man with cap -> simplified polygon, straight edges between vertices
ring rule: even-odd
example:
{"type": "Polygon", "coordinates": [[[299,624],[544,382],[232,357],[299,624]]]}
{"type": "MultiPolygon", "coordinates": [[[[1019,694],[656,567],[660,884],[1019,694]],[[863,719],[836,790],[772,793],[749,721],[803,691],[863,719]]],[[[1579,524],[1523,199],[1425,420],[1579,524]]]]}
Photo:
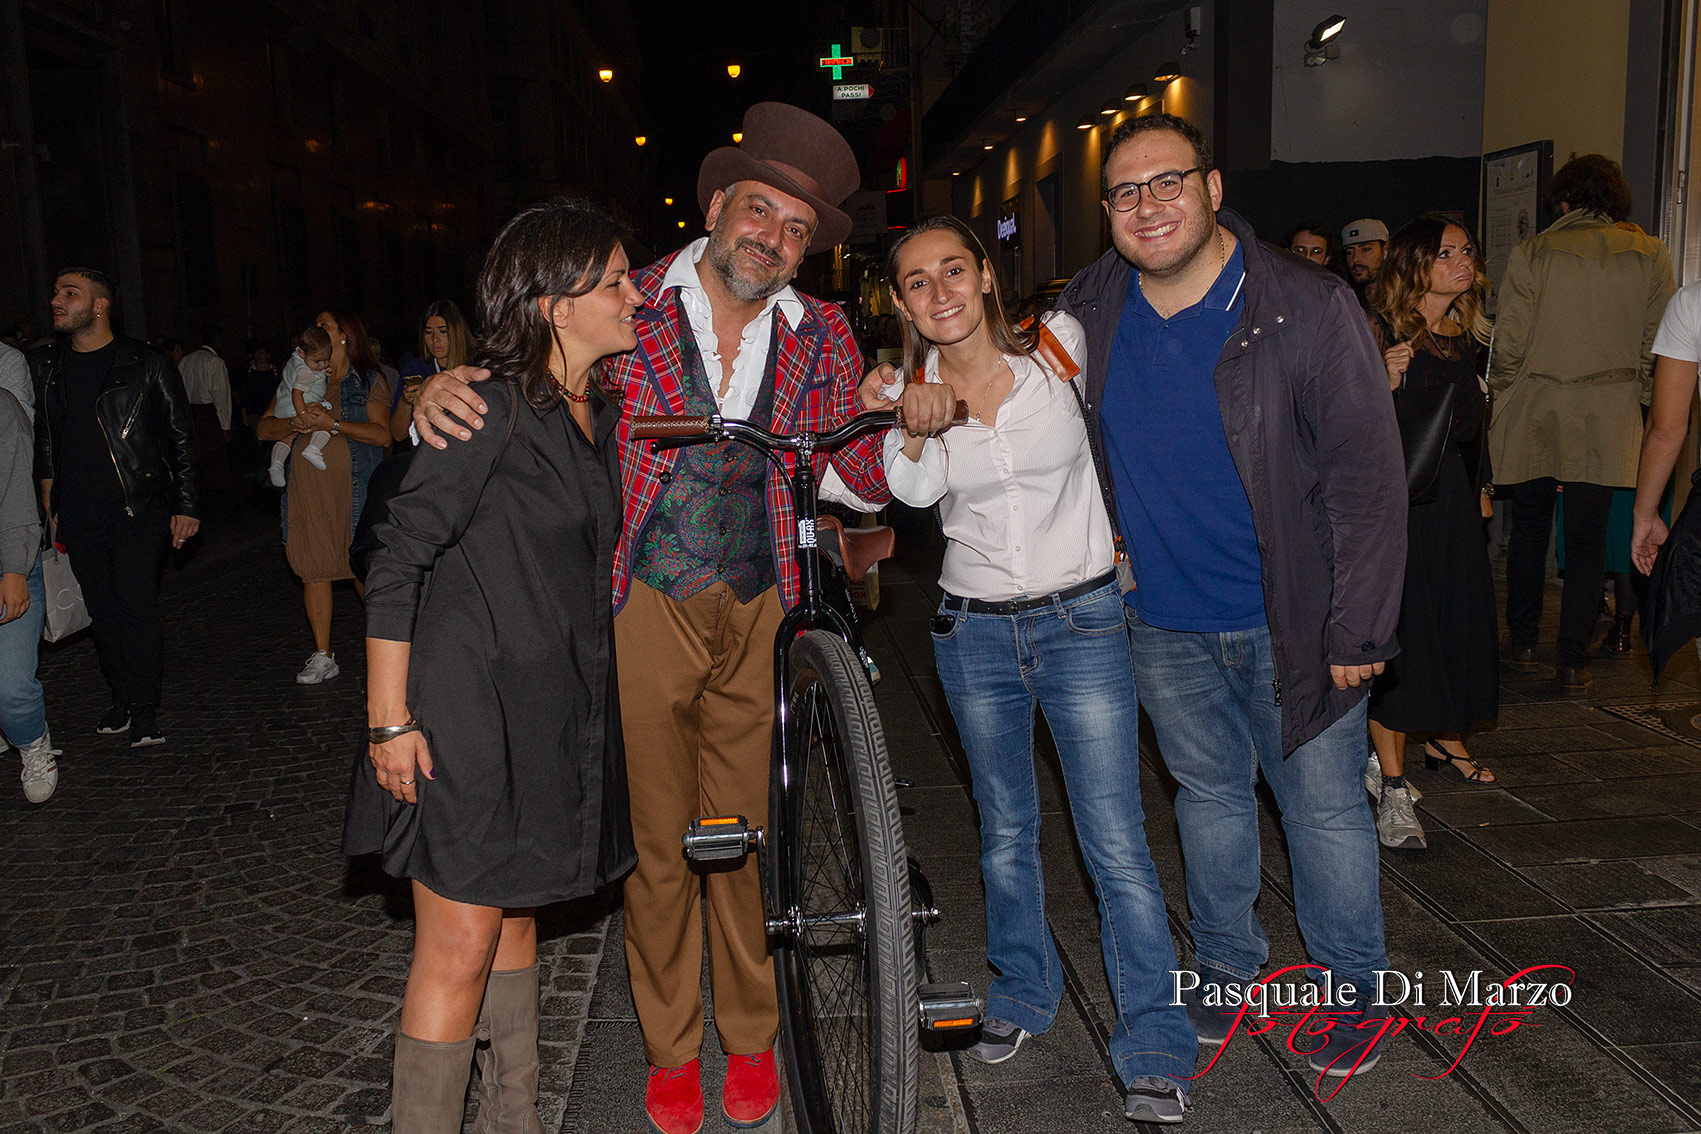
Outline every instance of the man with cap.
{"type": "Polygon", "coordinates": [[[1362,306],[1368,307],[1367,289],[1380,272],[1389,234],[1386,225],[1378,219],[1364,218],[1348,223],[1342,230],[1342,244],[1351,284],[1362,306]]]}
{"type": "MultiPolygon", "coordinates": [[[[625,885],[625,941],[632,991],[650,1068],[644,1103],[652,1125],[663,1134],[692,1134],[704,1114],[699,1058],[704,1020],[700,991],[703,926],[707,926],[715,1023],[728,1063],[722,1110],[737,1127],[757,1125],[774,1110],[779,1093],[772,1050],[779,1022],[760,882],[754,856],[737,870],[696,873],[681,853],[681,834],[701,814],[765,815],[768,804],[774,636],[785,608],[798,600],[799,583],[789,550],[794,519],[785,480],[758,455],[732,445],[653,453],[621,428],[625,523],[614,563],[615,632],[637,866],[625,885]]],[[[862,356],[839,308],[798,293],[789,286],[803,257],[844,241],[852,223],[839,206],[862,180],[851,148],[832,126],[808,112],[782,103],[758,103],[744,117],[742,145],[714,150],[701,165],[698,189],[708,235],[632,275],[643,297],[636,350],[612,360],[608,375],[628,415],[713,413],[770,423],[780,432],[829,429],[856,413],[862,356]]],[[[483,374],[462,369],[426,383],[414,414],[423,439],[438,446],[482,426],[483,404],[461,381],[483,374]]],[[[878,435],[839,451],[820,471],[868,500],[887,499],[878,435]]],[[[933,432],[948,424],[955,402],[949,390],[917,384],[907,389],[902,409],[911,429],[933,432]]]]}

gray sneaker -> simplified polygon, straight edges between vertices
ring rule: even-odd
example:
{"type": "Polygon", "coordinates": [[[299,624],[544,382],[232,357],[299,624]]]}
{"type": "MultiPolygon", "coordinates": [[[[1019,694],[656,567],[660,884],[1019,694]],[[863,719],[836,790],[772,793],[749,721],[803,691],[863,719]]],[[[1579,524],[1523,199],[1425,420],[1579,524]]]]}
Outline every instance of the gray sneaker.
{"type": "Polygon", "coordinates": [[[38,740],[20,749],[22,760],[21,780],[26,799],[33,804],[45,803],[56,790],[58,775],[55,756],[63,753],[52,747],[50,734],[46,731],[38,740]]]}
{"type": "Polygon", "coordinates": [[[1125,1097],[1125,1117],[1136,1122],[1171,1124],[1181,1123],[1190,1104],[1186,1091],[1175,1081],[1165,1077],[1148,1075],[1135,1077],[1128,1085],[1125,1097]]]}
{"type": "MultiPolygon", "coordinates": [[[[1373,750],[1368,757],[1363,776],[1364,785],[1367,792],[1373,800],[1380,800],[1383,776],[1379,759],[1373,750]]],[[[1408,782],[1407,789],[1414,803],[1422,799],[1422,793],[1408,782]]]]}
{"type": "Polygon", "coordinates": [[[1014,1056],[1030,1034],[1015,1024],[996,1018],[988,1018],[983,1022],[980,1041],[968,1049],[968,1054],[979,1061],[990,1064],[1000,1063],[1014,1056]]]}
{"type": "Polygon", "coordinates": [[[1405,787],[1383,788],[1377,810],[1376,823],[1379,840],[1383,845],[1392,849],[1425,849],[1427,845],[1423,829],[1417,819],[1409,791],[1405,787]]]}

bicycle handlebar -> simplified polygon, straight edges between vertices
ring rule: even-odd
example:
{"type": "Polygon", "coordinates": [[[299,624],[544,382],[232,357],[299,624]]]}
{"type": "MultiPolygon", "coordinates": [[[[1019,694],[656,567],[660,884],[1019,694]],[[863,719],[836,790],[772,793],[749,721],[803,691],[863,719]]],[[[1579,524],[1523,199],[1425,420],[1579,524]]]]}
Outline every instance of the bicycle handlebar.
{"type": "MultiPolygon", "coordinates": [[[[752,422],[722,418],[719,414],[706,416],[637,415],[630,419],[629,435],[632,440],[655,440],[670,448],[682,444],[725,439],[741,440],[769,451],[794,451],[809,444],[818,452],[833,451],[865,433],[899,424],[899,414],[894,411],[872,411],[857,415],[832,431],[784,435],[775,433],[752,422]]],[[[969,419],[966,403],[958,400],[951,425],[962,425],[969,419]]]]}

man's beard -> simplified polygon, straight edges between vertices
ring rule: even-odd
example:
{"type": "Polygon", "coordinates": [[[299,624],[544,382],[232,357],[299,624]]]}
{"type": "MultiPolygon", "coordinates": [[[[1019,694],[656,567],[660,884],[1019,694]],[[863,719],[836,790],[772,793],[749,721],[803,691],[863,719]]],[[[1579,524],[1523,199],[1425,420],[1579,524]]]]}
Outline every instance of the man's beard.
{"type": "Polygon", "coordinates": [[[746,237],[735,241],[724,240],[719,233],[711,233],[704,257],[730,293],[742,302],[756,302],[769,298],[789,283],[790,275],[785,269],[783,255],[755,239],[746,237]],[[751,281],[739,274],[737,256],[740,247],[746,247],[779,264],[765,280],[751,281]]]}
{"type": "Polygon", "coordinates": [[[74,333],[90,326],[96,320],[91,308],[86,308],[78,312],[67,312],[62,322],[57,316],[54,320],[54,331],[65,333],[74,333]]]}

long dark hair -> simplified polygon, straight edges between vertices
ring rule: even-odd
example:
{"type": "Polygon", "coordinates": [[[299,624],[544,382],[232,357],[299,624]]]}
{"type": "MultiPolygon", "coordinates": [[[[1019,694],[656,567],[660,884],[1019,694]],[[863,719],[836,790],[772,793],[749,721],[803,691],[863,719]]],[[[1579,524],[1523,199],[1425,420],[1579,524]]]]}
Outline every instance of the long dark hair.
{"type": "Polygon", "coordinates": [[[438,300],[428,304],[420,320],[420,350],[422,358],[435,362],[425,339],[425,326],[433,316],[445,320],[447,331],[447,354],[440,369],[451,370],[466,363],[473,349],[472,336],[465,317],[452,301],[438,300]]]}
{"type": "Polygon", "coordinates": [[[626,234],[625,228],[588,200],[562,196],[530,206],[511,219],[498,234],[486,258],[478,282],[478,309],[483,338],[474,361],[497,377],[517,381],[526,400],[537,409],[546,409],[558,403],[557,389],[549,370],[549,359],[557,347],[553,327],[535,302],[541,297],[551,297],[551,311],[558,302],[586,294],[600,282],[605,265],[626,234]]]}
{"type": "Polygon", "coordinates": [[[345,341],[344,345],[345,355],[352,371],[359,373],[363,379],[369,380],[375,375],[381,375],[378,361],[370,346],[370,341],[363,320],[354,312],[339,308],[329,308],[328,312],[336,323],[345,341]]]}
{"type": "MultiPolygon", "coordinates": [[[[885,261],[885,273],[896,303],[900,285],[898,270],[901,251],[910,240],[926,232],[948,231],[958,238],[975,262],[978,269],[987,273],[992,282],[990,292],[984,295],[985,319],[994,345],[1005,355],[1032,355],[1037,336],[1037,331],[1019,331],[1011,322],[1004,308],[998,276],[980,240],[969,226],[954,216],[941,214],[927,218],[909,228],[893,242],[885,261]]],[[[903,372],[907,381],[921,371],[932,345],[917,330],[912,319],[899,319],[903,332],[903,372]]]]}
{"type": "Polygon", "coordinates": [[[1419,304],[1429,290],[1430,274],[1447,227],[1459,227],[1471,240],[1474,273],[1472,287],[1456,297],[1445,315],[1482,343],[1487,343],[1492,329],[1485,309],[1490,288],[1480,250],[1465,225],[1445,215],[1429,214],[1410,221],[1397,230],[1387,244],[1383,264],[1368,293],[1372,309],[1389,323],[1399,340],[1411,340],[1417,345],[1428,345],[1438,353],[1446,353],[1430,334],[1419,304]]]}

